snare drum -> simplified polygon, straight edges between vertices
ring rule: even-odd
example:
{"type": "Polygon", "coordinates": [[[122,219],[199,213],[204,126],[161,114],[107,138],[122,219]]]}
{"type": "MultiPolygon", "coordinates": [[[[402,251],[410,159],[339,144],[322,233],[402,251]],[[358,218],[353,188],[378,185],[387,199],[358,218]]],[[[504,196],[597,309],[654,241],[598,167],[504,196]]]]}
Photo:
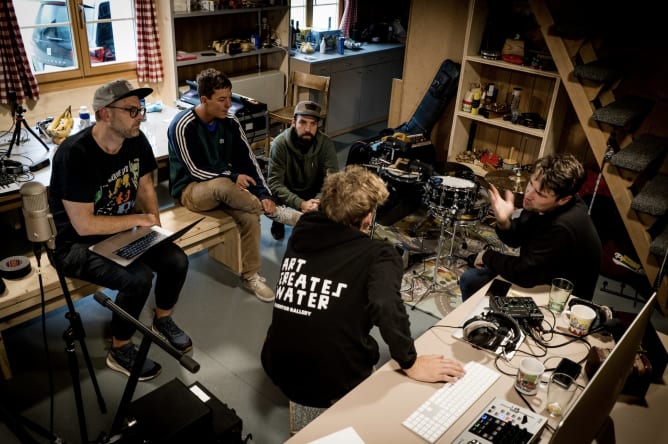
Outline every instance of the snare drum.
{"type": "Polygon", "coordinates": [[[472,203],[476,197],[477,191],[477,186],[475,182],[466,179],[450,176],[433,176],[426,182],[424,196],[425,202],[434,213],[439,214],[444,214],[449,210],[455,210],[457,214],[465,213],[469,210],[472,203]]]}
{"type": "Polygon", "coordinates": [[[379,176],[386,182],[391,194],[396,194],[400,197],[405,197],[413,199],[417,198],[418,202],[423,188],[422,183],[422,173],[418,171],[406,171],[390,168],[385,168],[380,170],[379,176]]]}

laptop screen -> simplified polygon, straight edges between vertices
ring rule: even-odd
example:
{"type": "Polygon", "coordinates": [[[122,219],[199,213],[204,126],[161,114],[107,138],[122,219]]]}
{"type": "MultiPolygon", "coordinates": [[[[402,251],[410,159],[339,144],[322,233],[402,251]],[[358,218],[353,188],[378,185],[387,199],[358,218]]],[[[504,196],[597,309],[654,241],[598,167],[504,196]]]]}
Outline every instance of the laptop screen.
{"type": "Polygon", "coordinates": [[[639,349],[654,308],[656,297],[655,292],[646,303],[603,362],[575,402],[557,426],[556,430],[549,442],[553,444],[570,444],[576,442],[592,442],[601,430],[615,404],[628,376],[632,370],[636,353],[639,349]]]}

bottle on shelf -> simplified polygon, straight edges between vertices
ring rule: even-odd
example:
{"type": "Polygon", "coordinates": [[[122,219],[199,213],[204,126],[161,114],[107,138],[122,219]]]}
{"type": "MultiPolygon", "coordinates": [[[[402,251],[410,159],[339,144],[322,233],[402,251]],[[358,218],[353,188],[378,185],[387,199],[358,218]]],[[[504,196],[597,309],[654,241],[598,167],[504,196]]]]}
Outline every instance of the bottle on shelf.
{"type": "Polygon", "coordinates": [[[494,83],[490,83],[487,85],[486,92],[486,104],[489,105],[496,103],[497,96],[498,90],[494,83]]]}
{"type": "Polygon", "coordinates": [[[465,94],[463,100],[462,107],[462,111],[468,113],[472,112],[472,108],[473,94],[471,90],[468,90],[465,94]]]}
{"type": "Polygon", "coordinates": [[[271,39],[272,31],[271,27],[268,23],[267,17],[262,17],[261,36],[262,48],[268,48],[272,46],[271,39]]]}
{"type": "Polygon", "coordinates": [[[290,48],[295,49],[296,49],[296,43],[295,38],[296,30],[294,24],[294,19],[291,19],[290,22],[290,31],[289,29],[290,35],[290,48]]]}
{"type": "Polygon", "coordinates": [[[332,18],[330,17],[328,17],[328,25],[327,30],[331,30],[331,24],[332,18]]]}
{"type": "Polygon", "coordinates": [[[511,123],[518,123],[520,118],[520,110],[519,108],[522,88],[514,87],[512,93],[511,102],[510,106],[511,112],[511,123]]]}
{"type": "Polygon", "coordinates": [[[473,89],[472,101],[471,106],[471,114],[476,115],[480,114],[479,113],[479,109],[481,104],[481,88],[477,87],[473,89]]]}
{"type": "Polygon", "coordinates": [[[301,44],[301,32],[299,28],[299,21],[296,21],[295,24],[295,48],[298,50],[301,44]]]}
{"type": "Polygon", "coordinates": [[[326,52],[326,44],[324,36],[322,38],[321,36],[321,41],[320,43],[319,50],[321,54],[325,54],[326,52]]]}

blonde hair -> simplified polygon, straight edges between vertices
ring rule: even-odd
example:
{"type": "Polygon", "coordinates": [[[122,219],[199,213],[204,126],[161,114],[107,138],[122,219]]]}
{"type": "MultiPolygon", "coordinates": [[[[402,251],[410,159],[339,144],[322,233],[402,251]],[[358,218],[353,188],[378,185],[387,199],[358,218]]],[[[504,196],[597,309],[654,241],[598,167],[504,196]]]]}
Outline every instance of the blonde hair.
{"type": "Polygon", "coordinates": [[[360,228],[364,218],[387,200],[389,193],[385,184],[378,176],[369,170],[359,165],[349,165],[342,171],[330,174],[325,178],[320,201],[320,208],[327,218],[334,221],[356,229],[360,228]]]}

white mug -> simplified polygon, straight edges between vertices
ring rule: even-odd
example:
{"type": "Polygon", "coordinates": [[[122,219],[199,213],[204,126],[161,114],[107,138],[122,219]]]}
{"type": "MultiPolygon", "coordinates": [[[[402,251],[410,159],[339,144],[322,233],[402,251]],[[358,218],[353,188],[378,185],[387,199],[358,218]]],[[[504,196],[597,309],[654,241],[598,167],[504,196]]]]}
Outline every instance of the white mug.
{"type": "Polygon", "coordinates": [[[536,395],[541,376],[545,370],[543,363],[538,359],[530,357],[526,357],[521,360],[516,377],[515,386],[517,390],[527,395],[536,395]]]}
{"type": "Polygon", "coordinates": [[[596,316],[596,312],[591,308],[585,305],[576,304],[572,306],[570,310],[565,310],[562,314],[564,321],[569,324],[569,331],[576,336],[583,336],[588,332],[596,316]]]}

